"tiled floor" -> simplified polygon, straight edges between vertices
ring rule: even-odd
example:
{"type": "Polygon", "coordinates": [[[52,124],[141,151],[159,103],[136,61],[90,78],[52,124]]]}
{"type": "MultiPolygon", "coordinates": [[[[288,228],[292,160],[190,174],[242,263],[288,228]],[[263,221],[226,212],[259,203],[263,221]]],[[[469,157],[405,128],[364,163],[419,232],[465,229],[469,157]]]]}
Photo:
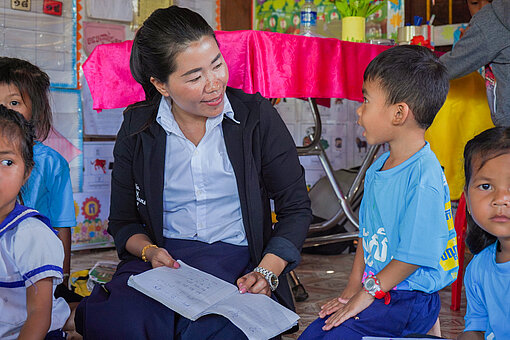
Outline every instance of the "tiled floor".
{"type": "MultiPolygon", "coordinates": [[[[284,339],[297,339],[302,330],[315,319],[320,308],[321,304],[339,294],[347,282],[354,256],[353,254],[337,255],[331,256],[303,254],[302,262],[296,271],[302,283],[309,294],[309,298],[303,302],[296,303],[297,313],[301,316],[300,325],[300,331],[294,334],[284,337],[284,339]]],[[[443,337],[450,338],[455,338],[458,334],[462,332],[464,324],[463,316],[466,309],[466,303],[464,293],[462,297],[461,310],[456,312],[450,310],[451,291],[449,287],[440,292],[442,304],[440,315],[441,328],[443,337]]],[[[97,250],[74,252],[72,256],[72,271],[90,268],[95,263],[100,260],[116,261],[117,258],[115,250],[97,250]]]]}

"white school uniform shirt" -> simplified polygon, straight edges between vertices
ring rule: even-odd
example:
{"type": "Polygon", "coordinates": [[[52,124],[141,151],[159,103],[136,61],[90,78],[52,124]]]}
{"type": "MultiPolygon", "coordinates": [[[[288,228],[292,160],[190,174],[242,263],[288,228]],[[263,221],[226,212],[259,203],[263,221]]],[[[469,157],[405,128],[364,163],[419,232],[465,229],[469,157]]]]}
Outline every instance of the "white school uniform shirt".
{"type": "MultiPolygon", "coordinates": [[[[39,219],[30,217],[20,222],[17,226],[0,234],[0,339],[17,339],[19,333],[27,318],[26,293],[27,288],[32,285],[37,285],[37,281],[49,277],[53,278],[53,294],[57,285],[62,282],[62,268],[64,256],[63,245],[53,231],[39,219]]],[[[70,308],[63,298],[53,298],[51,324],[48,332],[62,328],[70,314],[70,308]]]]}

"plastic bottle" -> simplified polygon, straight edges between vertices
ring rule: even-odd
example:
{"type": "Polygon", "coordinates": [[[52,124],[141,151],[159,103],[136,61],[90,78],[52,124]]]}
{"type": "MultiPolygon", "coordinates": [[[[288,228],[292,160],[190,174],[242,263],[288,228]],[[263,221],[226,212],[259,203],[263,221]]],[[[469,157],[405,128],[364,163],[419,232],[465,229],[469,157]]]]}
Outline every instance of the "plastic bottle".
{"type": "Polygon", "coordinates": [[[305,0],[305,2],[301,9],[300,22],[300,34],[307,36],[317,36],[316,32],[317,26],[317,8],[312,0],[305,0]]]}

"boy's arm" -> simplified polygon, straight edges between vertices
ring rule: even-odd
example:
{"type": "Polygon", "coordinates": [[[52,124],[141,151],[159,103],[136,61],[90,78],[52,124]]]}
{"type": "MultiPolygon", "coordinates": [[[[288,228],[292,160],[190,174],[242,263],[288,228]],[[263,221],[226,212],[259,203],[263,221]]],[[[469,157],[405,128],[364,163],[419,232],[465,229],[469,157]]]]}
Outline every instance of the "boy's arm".
{"type": "Polygon", "coordinates": [[[460,334],[457,338],[457,340],[483,340],[484,338],[484,332],[476,331],[468,331],[460,334]]]}
{"type": "Polygon", "coordinates": [[[342,298],[349,299],[361,288],[361,284],[364,271],[365,267],[363,245],[363,239],[358,237],[358,242],[354,260],[352,267],[351,272],[347,286],[341,296],[342,298]]]}
{"type": "Polygon", "coordinates": [[[18,340],[33,339],[44,339],[48,331],[51,324],[52,304],[52,296],[53,278],[49,277],[40,280],[26,289],[27,319],[20,332],[18,340]]]}
{"type": "Polygon", "coordinates": [[[348,283],[346,287],[342,292],[339,297],[335,297],[335,298],[322,305],[319,313],[319,317],[323,318],[328,315],[336,311],[341,307],[347,303],[351,297],[355,295],[362,287],[362,284],[361,284],[365,266],[364,257],[364,253],[362,243],[362,238],[358,238],[358,243],[352,268],[348,283]]]}
{"type": "Polygon", "coordinates": [[[379,280],[381,288],[384,292],[388,292],[394,287],[408,277],[417,270],[420,266],[407,263],[397,260],[393,259],[376,275],[379,280]]]}
{"type": "MultiPolygon", "coordinates": [[[[362,288],[360,288],[358,292],[342,307],[325,322],[325,326],[322,329],[326,331],[338,326],[348,319],[357,315],[371,305],[375,298],[362,288]]],[[[415,271],[419,266],[410,264],[393,259],[377,274],[382,290],[386,292],[390,290],[399,283],[405,279],[415,271]]]]}

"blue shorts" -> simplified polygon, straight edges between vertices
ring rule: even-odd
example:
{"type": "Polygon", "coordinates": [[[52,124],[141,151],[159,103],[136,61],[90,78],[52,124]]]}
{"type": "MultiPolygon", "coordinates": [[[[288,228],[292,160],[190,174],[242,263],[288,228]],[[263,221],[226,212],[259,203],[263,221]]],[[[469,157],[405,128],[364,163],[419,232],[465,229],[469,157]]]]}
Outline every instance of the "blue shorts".
{"type": "Polygon", "coordinates": [[[420,333],[425,334],[432,328],[436,321],[440,310],[440,298],[437,292],[430,294],[417,291],[401,291],[395,290],[391,292],[391,301],[389,305],[385,305],[383,300],[376,299],[368,308],[358,314],[356,319],[351,317],[342,324],[328,331],[322,331],[326,319],[319,318],[309,325],[302,334],[299,339],[321,339],[326,340],[333,339],[358,340],[365,336],[397,337],[404,336],[415,333],[420,333]]]}

